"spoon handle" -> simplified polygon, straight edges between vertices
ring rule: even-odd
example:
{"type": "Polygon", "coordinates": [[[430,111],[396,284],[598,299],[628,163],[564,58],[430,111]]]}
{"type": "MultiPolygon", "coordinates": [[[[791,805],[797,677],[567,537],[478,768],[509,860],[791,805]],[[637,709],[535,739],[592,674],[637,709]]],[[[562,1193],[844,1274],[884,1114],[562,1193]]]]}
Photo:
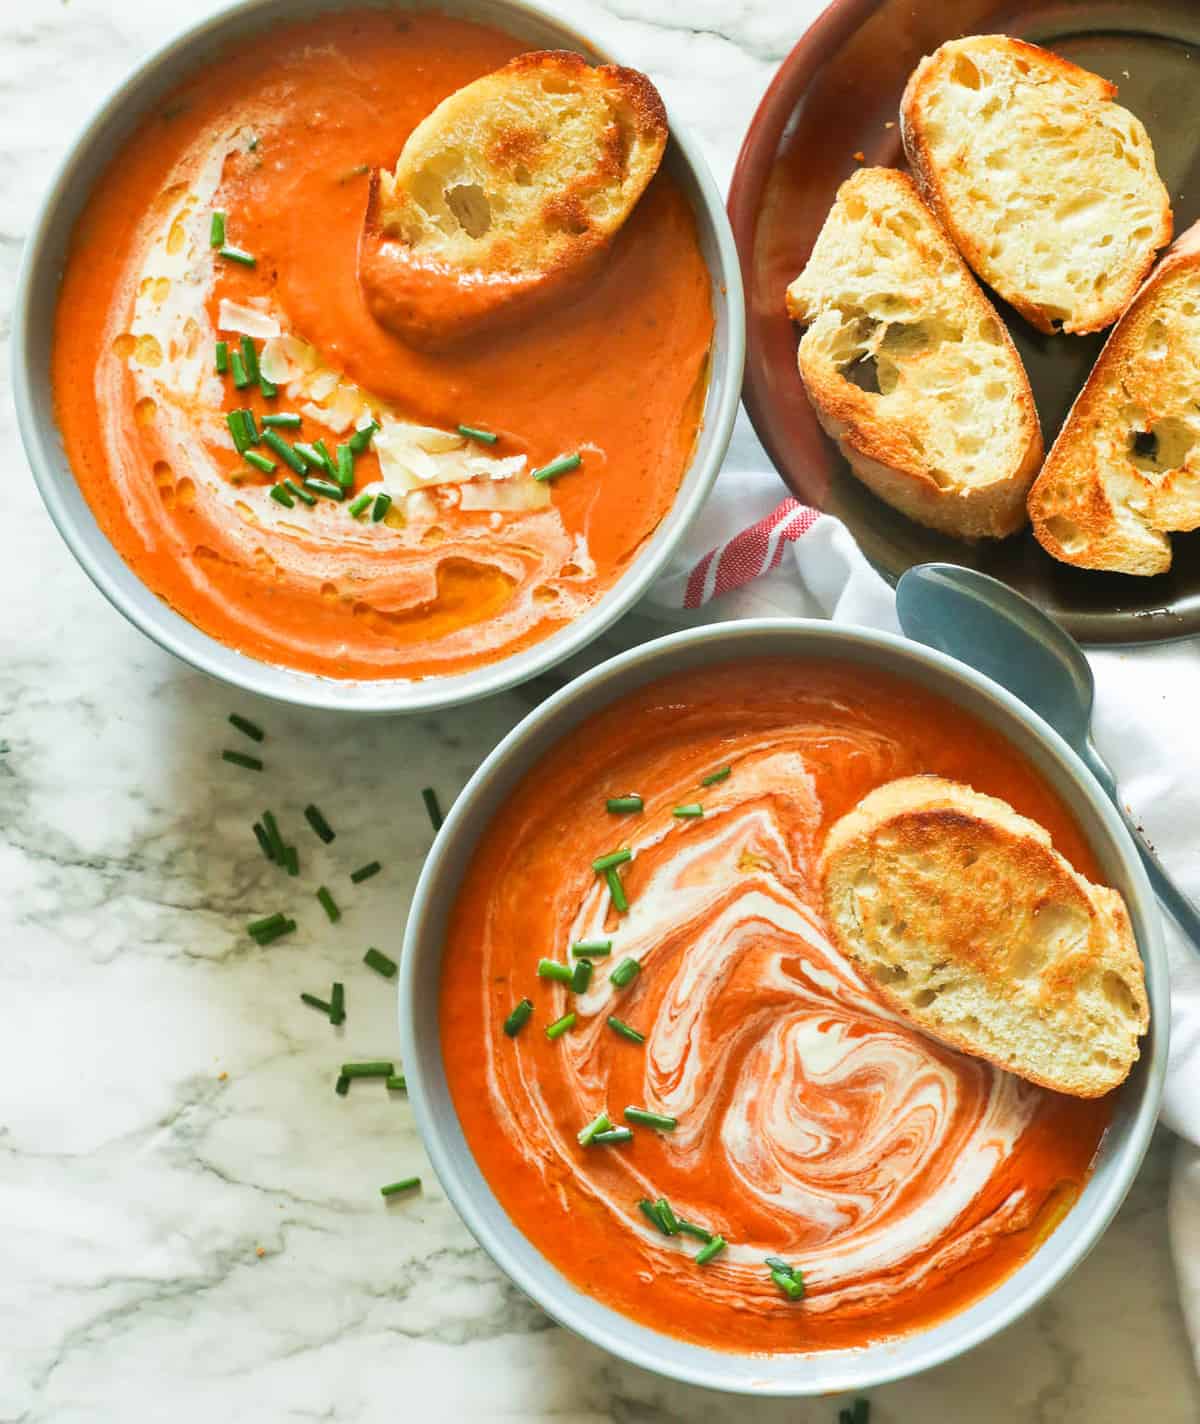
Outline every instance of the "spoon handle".
{"type": "Polygon", "coordinates": [[[1090,742],[1084,749],[1084,758],[1120,814],[1140,855],[1152,887],[1163,906],[1173,918],[1193,950],[1200,952],[1200,912],[1192,901],[1175,884],[1146,842],[1143,832],[1123,803],[1111,770],[1090,742]]]}

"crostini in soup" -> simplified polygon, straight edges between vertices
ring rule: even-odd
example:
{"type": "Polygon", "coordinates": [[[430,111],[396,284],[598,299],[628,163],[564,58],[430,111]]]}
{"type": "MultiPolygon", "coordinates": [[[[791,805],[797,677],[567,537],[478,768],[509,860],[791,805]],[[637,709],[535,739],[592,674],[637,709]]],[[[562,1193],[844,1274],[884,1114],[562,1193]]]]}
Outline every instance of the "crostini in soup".
{"type": "Polygon", "coordinates": [[[659,167],[668,136],[665,108],[654,86],[639,71],[613,66],[591,67],[574,52],[528,53],[448,97],[409,135],[394,171],[374,174],[359,261],[360,280],[373,315],[413,343],[437,349],[514,322],[577,292],[594,272],[659,167]]]}
{"type": "Polygon", "coordinates": [[[678,673],[617,700],[570,732],[525,776],[485,830],[455,899],[443,950],[439,1035],[448,1082],[467,1142],[487,1182],[519,1230],[577,1287],[652,1329],[716,1349],[781,1353],[853,1348],[927,1327],[987,1294],[1034,1253],[1083,1191],[1115,1100],[1060,1095],[939,1042],[907,1021],[839,945],[823,908],[819,863],[826,832],[879,785],[923,771],[974,784],[1045,828],[1067,863],[1093,883],[1101,878],[1088,845],[1061,800],[1004,737],[938,696],[861,664],[757,658],[678,673]]]}
{"type": "Polygon", "coordinates": [[[358,261],[372,175],[391,168],[409,136],[448,98],[520,57],[521,42],[499,30],[433,13],[362,8],[270,30],[263,44],[226,50],[147,115],[99,180],[72,236],[54,330],[53,381],[57,422],[79,487],[120,556],[151,590],[208,635],[259,660],[329,677],[413,679],[467,672],[536,644],[592,608],[631,565],[671,507],[690,463],[705,399],[714,323],[710,279],[691,206],[670,172],[648,170],[636,205],[563,310],[542,307],[487,337],[439,354],[419,349],[377,322],[359,284],[358,261]]]}

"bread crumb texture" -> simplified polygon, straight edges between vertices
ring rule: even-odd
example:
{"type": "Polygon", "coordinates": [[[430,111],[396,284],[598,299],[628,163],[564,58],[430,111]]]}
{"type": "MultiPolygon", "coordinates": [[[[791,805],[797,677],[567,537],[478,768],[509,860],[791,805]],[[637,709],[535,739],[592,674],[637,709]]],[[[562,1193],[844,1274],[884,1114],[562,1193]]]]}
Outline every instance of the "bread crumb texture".
{"type": "Polygon", "coordinates": [[[1042,456],[1041,433],[1026,375],[1008,333],[908,176],[893,169],[867,167],[843,183],[804,270],[787,289],[788,314],[808,327],[799,343],[799,370],[825,430],[837,439],[856,474],[879,495],[919,522],[965,537],[1008,534],[1025,522],[1025,494],[1042,456]]]}
{"type": "Polygon", "coordinates": [[[1115,101],[1116,86],[1046,50],[999,34],[952,40],[921,61],[906,87],[900,114],[905,150],[924,194],[977,274],[1042,331],[1086,332],[1102,329],[1117,319],[1173,230],[1169,198],[1157,171],[1151,141],[1141,121],[1115,101]]]}
{"type": "Polygon", "coordinates": [[[1183,235],[1163,260],[1112,333],[1032,489],[1029,502],[1036,538],[1057,559],[1079,566],[1145,576],[1167,571],[1173,559],[1167,533],[1200,528],[1200,228],[1198,224],[1183,235]]]}
{"type": "Polygon", "coordinates": [[[887,1005],[937,1038],[1051,1089],[1082,1097],[1102,1096],[1123,1081],[1138,1057],[1138,1038],[1148,1028],[1149,1016],[1143,973],[1124,901],[1115,890],[1091,884],[1054,850],[1048,832],[1000,800],[935,776],[915,776],[881,785],[830,829],[819,864],[825,910],[835,941],[871,980],[887,1005]]]}

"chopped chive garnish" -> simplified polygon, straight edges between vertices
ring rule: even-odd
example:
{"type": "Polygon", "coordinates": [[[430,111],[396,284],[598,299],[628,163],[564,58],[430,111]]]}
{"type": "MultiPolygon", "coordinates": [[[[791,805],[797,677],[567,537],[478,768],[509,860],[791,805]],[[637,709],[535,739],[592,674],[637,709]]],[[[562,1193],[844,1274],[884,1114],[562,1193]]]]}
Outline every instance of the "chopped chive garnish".
{"type": "Polygon", "coordinates": [[[239,454],[244,454],[252,442],[251,436],[246,424],[244,411],[238,409],[229,412],[226,416],[226,422],[233,440],[235,448],[239,454]]]}
{"type": "Polygon", "coordinates": [[[225,236],[226,216],[224,212],[219,210],[214,210],[211,215],[210,224],[210,246],[215,249],[223,247],[225,243],[225,236]]]}
{"type": "Polygon", "coordinates": [[[566,984],[572,984],[574,971],[569,966],[547,958],[540,958],[537,965],[537,976],[543,978],[566,984]]]}
{"type": "Polygon", "coordinates": [[[323,843],[328,844],[335,838],[335,833],[318,807],[312,802],[304,808],[303,814],[315,833],[323,843]]]}
{"type": "Polygon", "coordinates": [[[262,441],[295,473],[303,476],[307,468],[306,463],[286,441],[281,438],[273,428],[266,428],[262,434],[262,441]]]}
{"type": "Polygon", "coordinates": [[[344,491],[337,484],[318,478],[307,477],[303,480],[304,488],[313,494],[320,495],[336,502],[341,502],[344,497],[344,491]]]}
{"type": "Polygon", "coordinates": [[[350,1079],[344,1075],[339,1075],[335,1085],[335,1090],[338,1095],[344,1096],[348,1093],[350,1085],[350,1079]]]}
{"type": "Polygon", "coordinates": [[[287,917],[280,911],[247,924],[247,932],[252,938],[279,927],[286,923],[287,917]]]}
{"type": "Polygon", "coordinates": [[[397,971],[397,963],[374,947],[369,947],[365,954],[363,962],[386,978],[393,978],[397,971]]]}
{"type": "Polygon", "coordinates": [[[293,877],[298,876],[299,870],[298,851],[294,845],[286,845],[284,855],[284,862],[288,875],[293,877]]]}
{"type": "Polygon", "coordinates": [[[626,814],[643,811],[644,807],[643,798],[635,794],[615,798],[609,798],[606,802],[606,808],[608,812],[616,814],[626,814]]]}
{"type": "Polygon", "coordinates": [[[768,1256],[765,1260],[766,1266],[773,1271],[779,1271],[790,1276],[793,1272],[793,1267],[785,1260],[777,1256],[768,1256]]]}
{"type": "Polygon", "coordinates": [[[229,360],[228,343],[224,341],[217,341],[215,345],[214,366],[217,374],[225,374],[229,368],[229,360]]]}
{"type": "Polygon", "coordinates": [[[303,991],[300,995],[301,1001],[326,1013],[327,1017],[332,1015],[332,1004],[313,995],[303,991]]]}
{"type": "Polygon", "coordinates": [[[341,912],[329,891],[325,886],[321,886],[316,892],[316,896],[331,923],[340,920],[341,912]]]}
{"type": "Polygon", "coordinates": [[[317,453],[323,465],[331,479],[336,479],[336,465],[333,455],[328,449],[323,438],[319,438],[313,444],[313,448],[317,453]]]}
{"type": "Polygon", "coordinates": [[[597,1135],[611,1128],[611,1122],[606,1112],[602,1112],[577,1133],[577,1141],[582,1146],[589,1146],[597,1135]]]}
{"type": "Polygon", "coordinates": [[[532,1016],[533,1010],[532,1001],[527,998],[522,998],[514,1007],[505,1020],[503,1026],[504,1033],[511,1038],[516,1036],[532,1016]]]}
{"type": "Polygon", "coordinates": [[[612,940],[596,940],[594,941],[578,941],[573,943],[571,947],[572,957],[585,957],[592,958],[609,956],[612,951],[612,940]]]}
{"type": "Polygon", "coordinates": [[[721,1235],[716,1235],[696,1254],[695,1261],[697,1265],[705,1265],[726,1248],[727,1243],[721,1235]]]}
{"type": "Polygon", "coordinates": [[[265,399],[274,399],[278,394],[278,388],[276,384],[272,382],[263,374],[260,369],[258,380],[261,393],[265,399]]]}
{"type": "Polygon", "coordinates": [[[640,962],[630,957],[626,957],[620,961],[610,974],[610,982],[617,987],[625,987],[637,976],[641,967],[640,962]]]}
{"type": "Polygon", "coordinates": [[[377,861],[372,861],[351,872],[350,878],[353,883],[358,884],[376,875],[382,868],[381,863],[377,861]]]}
{"type": "Polygon", "coordinates": [[[622,1127],[616,1127],[599,1132],[592,1138],[592,1142],[597,1145],[605,1145],[629,1142],[633,1139],[633,1134],[630,1129],[622,1127]]]}
{"type": "Polygon", "coordinates": [[[612,867],[604,873],[609,890],[612,903],[618,913],[623,914],[628,911],[629,906],[622,882],[616,869],[612,867]]]}
{"type": "Polygon", "coordinates": [[[541,468],[532,471],[532,476],[535,480],[542,481],[552,480],[560,475],[576,469],[582,464],[581,456],[577,453],[557,458],[541,468]]]}
{"type": "Polygon", "coordinates": [[[270,840],[264,828],[260,822],[255,822],[253,828],[257,840],[265,856],[269,861],[274,862],[275,858],[271,845],[270,840]]]}
{"type": "Polygon", "coordinates": [[[406,1077],[402,1074],[394,1074],[389,1076],[386,1082],[387,1089],[394,1091],[407,1091],[406,1077]]]}
{"type": "Polygon", "coordinates": [[[727,764],[702,778],[700,785],[707,787],[718,783],[724,780],[730,776],[732,770],[731,765],[727,764]]]}
{"type": "Polygon", "coordinates": [[[242,335],[240,342],[241,354],[245,368],[251,382],[258,381],[260,374],[257,350],[251,338],[247,335],[242,335]]]}
{"type": "Polygon", "coordinates": [[[261,436],[256,424],[254,413],[250,408],[244,408],[242,413],[250,444],[255,445],[261,443],[261,436]]]}
{"type": "Polygon", "coordinates": [[[674,1235],[679,1233],[679,1222],[668,1200],[664,1197],[660,1197],[655,1204],[659,1215],[668,1234],[674,1235]]]}
{"type": "Polygon", "coordinates": [[[255,256],[244,250],[231,245],[224,245],[219,248],[219,256],[251,268],[257,264],[255,256]]]}
{"type": "Polygon", "coordinates": [[[354,499],[348,507],[348,512],[352,518],[357,518],[366,511],[367,506],[371,504],[373,496],[369,493],[362,493],[354,499]]]}
{"type": "Polygon", "coordinates": [[[677,1126],[677,1118],[633,1106],[625,1107],[624,1116],[627,1121],[643,1126],[651,1127],[661,1131],[673,1131],[677,1126]]]}
{"type": "Polygon", "coordinates": [[[227,762],[250,770],[262,771],[264,765],[261,759],[235,750],[222,750],[222,759],[227,762]]]}
{"type": "Polygon", "coordinates": [[[262,418],[262,423],[264,427],[287,428],[292,429],[299,428],[302,422],[299,414],[287,412],[265,414],[262,418]]]}
{"type": "Polygon", "coordinates": [[[295,441],[293,448],[298,457],[303,460],[306,469],[311,466],[323,466],[320,456],[313,445],[309,442],[295,441]]]}
{"type": "Polygon", "coordinates": [[[292,479],[288,478],[283,482],[285,487],[294,497],[310,507],[315,506],[316,502],[316,498],[294,483],[292,479]]]}
{"type": "Polygon", "coordinates": [[[632,860],[632,851],[627,848],[612,852],[595,859],[592,863],[593,870],[599,874],[619,865],[632,860]]]}
{"type": "MultiPolygon", "coordinates": [[[[280,504],[290,509],[295,507],[295,500],[283,485],[272,485],[270,492],[270,497],[280,504]]],[[[246,458],[257,460],[262,458],[248,453],[246,458]]]]}
{"type": "Polygon", "coordinates": [[[246,370],[244,361],[239,351],[230,352],[230,363],[234,386],[239,390],[250,384],[250,377],[246,370]]]}
{"type": "MultiPolygon", "coordinates": [[[[272,474],[277,467],[276,462],[252,450],[243,451],[243,458],[256,469],[265,474],[272,474]]],[[[289,508],[294,507],[294,501],[292,497],[284,487],[278,484],[273,486],[270,492],[272,498],[289,508]]]]}
{"type": "Polygon", "coordinates": [[[490,445],[497,443],[499,436],[495,433],[478,428],[463,424],[459,424],[456,432],[471,440],[490,445]]]}
{"type": "Polygon", "coordinates": [[[331,991],[331,1006],[330,1021],[335,1025],[340,1025],[345,1019],[345,994],[344,985],[340,982],[334,980],[331,991]]]}
{"type": "Polygon", "coordinates": [[[805,1292],[805,1287],[802,1278],[773,1268],[770,1273],[771,1280],[778,1288],[792,1300],[803,1299],[805,1292]]]}
{"type": "Polygon", "coordinates": [[[421,1180],[419,1176],[415,1176],[383,1186],[380,1190],[382,1195],[386,1198],[395,1195],[409,1192],[419,1188],[421,1180]]]}
{"type": "Polygon", "coordinates": [[[577,1020],[577,1015],[573,1011],[566,1014],[545,1028],[546,1037],[551,1040],[555,1040],[573,1028],[577,1020]]]}
{"type": "Polygon", "coordinates": [[[360,453],[368,447],[375,432],[381,427],[373,419],[370,424],[357,430],[347,442],[351,450],[355,453],[360,453]]]}
{"type": "Polygon", "coordinates": [[[672,813],[677,818],[698,818],[704,816],[704,809],[702,805],[698,803],[690,803],[688,804],[674,807],[672,813]]]}
{"type": "Polygon", "coordinates": [[[255,938],[260,947],[266,947],[277,939],[295,931],[297,927],[296,920],[288,919],[284,924],[271,931],[263,933],[255,938]]]}
{"type": "Polygon", "coordinates": [[[372,523],[381,522],[385,517],[392,504],[392,497],[384,491],[376,495],[372,515],[372,523]]]}
{"type": "Polygon", "coordinates": [[[592,962],[585,958],[581,958],[575,965],[571,976],[570,985],[572,992],[576,994],[585,993],[590,985],[594,969],[592,962]]]}
{"type": "Polygon", "coordinates": [[[388,1077],[395,1073],[394,1062],[382,1060],[369,1061],[346,1063],[342,1064],[340,1071],[341,1075],[350,1079],[388,1077]]]}
{"type": "Polygon", "coordinates": [[[230,724],[256,742],[262,742],[265,737],[264,731],[256,724],[236,713],[232,713],[227,717],[230,724]]]}
{"type": "Polygon", "coordinates": [[[436,793],[433,788],[427,787],[422,790],[422,797],[435,832],[439,830],[443,823],[443,817],[436,793]]]}
{"type": "Polygon", "coordinates": [[[274,814],[267,810],[262,816],[262,822],[271,843],[275,861],[281,865],[285,862],[285,847],[274,814]]]}
{"type": "Polygon", "coordinates": [[[347,443],[337,445],[335,467],[335,478],[338,484],[347,489],[353,485],[354,475],[353,471],[354,453],[347,443]]]}
{"type": "Polygon", "coordinates": [[[621,1036],[631,1041],[639,1044],[645,1042],[645,1035],[615,1016],[608,1016],[606,1020],[608,1026],[621,1036]]]}
{"type": "Polygon", "coordinates": [[[677,1221],[679,1231],[707,1243],[712,1240],[712,1233],[705,1228],[697,1224],[680,1217],[677,1221]]]}
{"type": "Polygon", "coordinates": [[[646,1198],[642,1198],[638,1201],[637,1205],[653,1226],[664,1235],[670,1234],[659,1212],[657,1201],[653,1202],[646,1198]]]}

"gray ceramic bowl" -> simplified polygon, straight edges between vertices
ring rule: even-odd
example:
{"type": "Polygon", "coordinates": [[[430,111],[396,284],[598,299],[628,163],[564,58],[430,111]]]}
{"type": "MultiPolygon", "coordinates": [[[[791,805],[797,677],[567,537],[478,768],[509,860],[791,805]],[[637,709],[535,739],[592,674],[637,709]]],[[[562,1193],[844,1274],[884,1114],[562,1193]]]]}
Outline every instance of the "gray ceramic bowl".
{"type": "MultiPolygon", "coordinates": [[[[72,552],[103,594],[139,629],[186,662],[240,688],[297,705],[362,712],[404,712],[446,707],[473,700],[530,679],[585,646],[631,607],[659,574],[708,494],[727,448],[737,410],[744,362],[744,314],[740,268],[721,196],[694,141],[673,122],[665,166],[681,184],[696,214],[701,245],[710,273],[715,325],[710,384],[695,452],[671,511],[621,578],[593,608],[554,635],[506,659],[463,674],[441,678],[341,681],[261,662],[225,646],[185,620],[149,590],[118,555],[98,525],[71,472],[53,416],[50,376],[51,334],[60,278],[73,226],[96,180],[140,118],[185,76],[230,43],[278,22],[369,4],[373,0],[242,0],[183,33],[150,57],[103,103],[63,162],[33,223],[18,281],[11,346],[15,400],[24,446],[46,506],[72,552]]],[[[503,28],[535,48],[571,48],[596,62],[614,59],[553,15],[517,0],[437,0],[434,8],[503,28]]],[[[420,0],[385,0],[389,8],[430,8],[420,0]]]]}
{"type": "Polygon", "coordinates": [[[1002,1329],[1037,1303],[1080,1262],[1108,1225],[1137,1173],[1157,1115],[1167,1057],[1168,977],[1157,907],[1136,852],[1113,807],[1075,754],[1046,724],[998,685],[941,654],[894,636],[804,620],[761,620],[708,626],[662,638],[606,662],[557,693],[524,719],[478,769],[450,813],[421,874],[408,922],[399,991],[403,1059],[419,1128],[438,1178],[477,1240],[518,1286],[560,1323],[636,1365],[694,1384],[752,1395],[796,1396],[866,1388],[946,1362],[1002,1329]],[[898,674],[941,694],[1002,732],[1063,798],[1097,855],[1105,880],[1124,894],[1145,966],[1153,1022],[1135,1070],[1122,1088],[1092,1176],[1075,1208],[1035,1255],[988,1296],[952,1318],[901,1340],[865,1348],[799,1356],[723,1353],[672,1339],[633,1322],[579,1291],[542,1257],[510,1221],[481,1174],[463,1137],[443,1070],[437,1005],[445,921],[479,836],[523,775],[572,728],[608,702],[668,673],[725,660],[764,655],[793,659],[837,657],[898,674]]]}

